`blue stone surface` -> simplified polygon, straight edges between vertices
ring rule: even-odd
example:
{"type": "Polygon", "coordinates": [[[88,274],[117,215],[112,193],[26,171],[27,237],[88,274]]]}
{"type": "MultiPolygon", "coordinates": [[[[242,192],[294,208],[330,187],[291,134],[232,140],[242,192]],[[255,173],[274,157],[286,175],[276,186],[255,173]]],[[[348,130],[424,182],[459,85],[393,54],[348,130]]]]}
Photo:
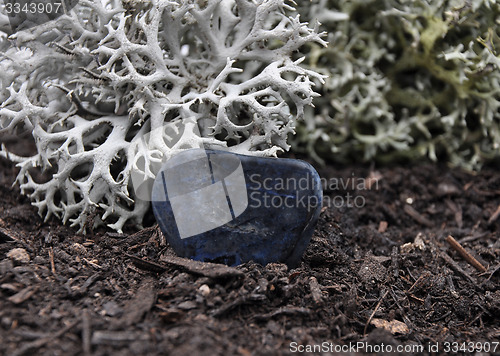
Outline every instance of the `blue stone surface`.
{"type": "Polygon", "coordinates": [[[297,266],[310,240],[322,206],[322,189],[319,175],[311,165],[299,160],[255,157],[214,150],[193,149],[181,152],[165,163],[158,174],[153,185],[152,200],[154,214],[166,239],[178,255],[192,259],[236,265],[252,260],[264,265],[270,262],[282,262],[292,267],[297,266]]]}

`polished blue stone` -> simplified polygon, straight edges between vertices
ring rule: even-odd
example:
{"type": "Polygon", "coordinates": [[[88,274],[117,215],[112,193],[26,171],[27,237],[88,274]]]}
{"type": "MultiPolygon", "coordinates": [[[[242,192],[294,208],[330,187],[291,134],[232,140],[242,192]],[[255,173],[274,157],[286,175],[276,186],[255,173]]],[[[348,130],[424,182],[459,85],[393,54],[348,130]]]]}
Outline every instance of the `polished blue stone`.
{"type": "Polygon", "coordinates": [[[158,174],[153,185],[152,198],[154,214],[166,239],[178,255],[198,260],[236,265],[252,260],[264,265],[270,262],[283,262],[292,267],[297,266],[310,240],[321,209],[322,191],[319,175],[311,165],[299,160],[255,157],[214,150],[193,149],[180,152],[165,163],[158,174]]]}

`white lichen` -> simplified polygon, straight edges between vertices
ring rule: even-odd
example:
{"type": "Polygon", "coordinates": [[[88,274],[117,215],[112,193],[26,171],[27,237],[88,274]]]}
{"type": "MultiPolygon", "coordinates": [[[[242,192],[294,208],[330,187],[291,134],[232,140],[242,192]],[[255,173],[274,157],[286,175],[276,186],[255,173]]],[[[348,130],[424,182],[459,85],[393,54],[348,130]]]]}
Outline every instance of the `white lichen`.
{"type": "Polygon", "coordinates": [[[234,152],[273,157],[277,152],[288,149],[287,134],[294,133],[295,121],[303,117],[304,107],[310,105],[315,94],[312,89],[314,80],[323,81],[323,76],[299,66],[301,59],[293,61],[291,55],[307,42],[325,44],[316,30],[289,14],[293,9],[281,0],[188,0],[120,1],[81,0],[72,10],[53,21],[0,38],[0,132],[14,132],[20,127],[31,130],[38,152],[31,157],[19,157],[3,148],[1,154],[16,162],[20,168],[17,180],[23,193],[28,195],[47,220],[52,214],[84,230],[90,215],[98,214],[112,228],[120,232],[127,220],[140,226],[150,203],[136,198],[129,184],[132,170],[141,170],[147,178],[154,174],[152,166],[183,149],[195,147],[221,147],[234,152]],[[174,140],[163,128],[166,122],[180,122],[182,129],[174,140]],[[36,181],[32,172],[35,168],[48,171],[48,181],[36,181]],[[148,134],[147,146],[142,138],[148,134]]]}

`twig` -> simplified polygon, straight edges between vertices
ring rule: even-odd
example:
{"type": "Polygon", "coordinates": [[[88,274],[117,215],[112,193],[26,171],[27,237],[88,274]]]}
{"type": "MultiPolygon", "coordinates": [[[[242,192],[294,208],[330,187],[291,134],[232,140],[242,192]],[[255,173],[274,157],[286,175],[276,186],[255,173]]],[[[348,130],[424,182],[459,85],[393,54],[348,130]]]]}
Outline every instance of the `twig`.
{"type": "Polygon", "coordinates": [[[86,68],[84,67],[80,67],[78,68],[82,70],[91,76],[95,79],[101,80],[105,80],[104,78],[99,75],[95,73],[94,73],[86,68]]]}
{"type": "Polygon", "coordinates": [[[425,278],[426,279],[432,274],[426,271],[418,278],[408,290],[406,293],[411,294],[414,289],[418,286],[419,288],[423,283],[425,278]]]}
{"type": "Polygon", "coordinates": [[[107,114],[97,111],[93,111],[83,105],[82,102],[78,96],[74,91],[67,88],[61,85],[54,83],[50,83],[50,85],[55,87],[59,89],[65,93],[70,100],[70,101],[76,105],[77,109],[77,113],[82,114],[89,114],[95,116],[103,116],[107,114]]]}
{"type": "Polygon", "coordinates": [[[466,272],[445,252],[441,251],[440,255],[450,266],[454,270],[461,275],[467,279],[473,284],[475,285],[476,281],[466,272]]]}
{"type": "Polygon", "coordinates": [[[54,276],[56,276],[56,272],[54,260],[54,254],[53,249],[54,248],[50,247],[49,252],[50,263],[51,267],[51,271],[54,276]]]}
{"type": "Polygon", "coordinates": [[[411,329],[415,328],[414,327],[413,324],[407,316],[404,310],[401,306],[398,301],[398,299],[393,289],[390,289],[391,295],[402,316],[403,320],[407,326],[411,329]]]}
{"type": "Polygon", "coordinates": [[[86,258],[83,258],[84,261],[89,265],[99,270],[103,269],[102,266],[101,266],[94,262],[86,258]]]}
{"type": "Polygon", "coordinates": [[[159,225],[155,224],[154,226],[142,229],[130,235],[125,234],[121,233],[116,233],[108,232],[107,231],[106,236],[116,239],[120,239],[115,243],[120,244],[128,244],[135,243],[135,241],[146,237],[150,238],[157,230],[159,225]]]}
{"type": "Polygon", "coordinates": [[[456,297],[458,296],[458,295],[455,288],[451,274],[447,267],[444,267],[444,272],[446,277],[445,277],[448,283],[448,285],[452,295],[456,297]]]}
{"type": "Polygon", "coordinates": [[[387,289],[378,302],[375,308],[367,321],[365,325],[363,334],[366,335],[367,329],[369,324],[373,318],[380,306],[383,300],[386,296],[388,294],[389,290],[388,291],[387,289]]]}
{"type": "Polygon", "coordinates": [[[411,294],[408,296],[414,299],[423,304],[425,301],[424,299],[416,297],[415,295],[411,294]]]}
{"type": "Polygon", "coordinates": [[[399,275],[399,266],[400,262],[399,253],[399,249],[397,246],[393,246],[391,254],[391,267],[393,270],[393,274],[396,279],[399,275]]]}
{"type": "Polygon", "coordinates": [[[298,316],[302,315],[306,316],[311,314],[311,310],[309,308],[297,307],[282,307],[272,312],[265,314],[259,314],[252,317],[252,320],[263,321],[265,321],[281,315],[298,316]]]}
{"type": "Polygon", "coordinates": [[[482,233],[478,233],[462,238],[460,240],[456,240],[461,244],[463,244],[467,242],[471,242],[488,235],[491,232],[484,232],[482,233]]]}
{"type": "Polygon", "coordinates": [[[90,316],[88,310],[84,310],[82,317],[82,344],[83,352],[85,356],[90,356],[91,354],[91,325],[90,316]]]}
{"type": "Polygon", "coordinates": [[[433,227],[434,225],[431,221],[422,215],[411,206],[407,204],[405,204],[403,209],[406,214],[407,214],[420,224],[429,227],[433,227]]]}
{"type": "Polygon", "coordinates": [[[487,280],[490,280],[493,275],[499,270],[500,270],[500,262],[494,269],[493,267],[490,273],[490,275],[487,280]]]}
{"type": "Polygon", "coordinates": [[[125,253],[125,256],[132,260],[132,263],[137,267],[144,270],[151,271],[149,272],[161,273],[165,272],[168,268],[164,265],[159,264],[154,262],[145,260],[130,254],[125,253]]]}
{"type": "Polygon", "coordinates": [[[458,252],[466,261],[477,269],[482,272],[486,272],[487,269],[475,258],[467,251],[464,249],[462,245],[458,242],[450,235],[448,235],[446,239],[446,241],[450,244],[452,248],[458,252]]]}
{"type": "Polygon", "coordinates": [[[499,205],[496,210],[489,219],[488,222],[488,224],[492,224],[500,215],[500,205],[499,205]]]}

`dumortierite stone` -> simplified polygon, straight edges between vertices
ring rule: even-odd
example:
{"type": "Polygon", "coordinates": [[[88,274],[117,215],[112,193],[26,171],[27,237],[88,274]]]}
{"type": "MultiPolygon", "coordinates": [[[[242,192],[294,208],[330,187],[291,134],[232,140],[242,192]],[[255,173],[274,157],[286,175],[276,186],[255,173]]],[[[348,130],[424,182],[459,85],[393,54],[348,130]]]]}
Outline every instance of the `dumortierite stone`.
{"type": "Polygon", "coordinates": [[[152,194],[154,214],[166,239],[178,255],[198,260],[225,263],[231,265],[237,265],[251,260],[263,264],[271,262],[283,262],[294,268],[298,264],[310,240],[321,209],[322,191],[319,175],[311,165],[299,160],[255,157],[214,150],[193,149],[181,152],[165,163],[155,179],[152,194]]]}

